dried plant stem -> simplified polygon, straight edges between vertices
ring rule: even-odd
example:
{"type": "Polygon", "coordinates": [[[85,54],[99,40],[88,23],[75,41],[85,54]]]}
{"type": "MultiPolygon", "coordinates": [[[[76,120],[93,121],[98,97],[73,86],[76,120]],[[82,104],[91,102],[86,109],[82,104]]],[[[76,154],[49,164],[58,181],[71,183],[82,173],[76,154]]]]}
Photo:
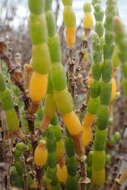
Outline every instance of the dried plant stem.
{"type": "Polygon", "coordinates": [[[86,177],[86,173],[85,168],[84,160],[80,160],[79,162],[80,166],[80,177],[81,179],[80,184],[80,188],[81,190],[85,190],[86,188],[85,189],[86,185],[85,182],[84,182],[86,177]]]}
{"type": "Polygon", "coordinates": [[[0,188],[1,190],[5,190],[10,189],[10,175],[9,173],[10,167],[12,163],[12,154],[10,150],[11,150],[11,141],[8,139],[7,138],[5,142],[0,142],[0,147],[3,147],[0,150],[1,153],[0,154],[3,156],[0,156],[1,157],[0,162],[0,188]]]}
{"type": "Polygon", "coordinates": [[[37,187],[38,185],[37,190],[42,190],[43,189],[42,180],[42,168],[36,168],[36,176],[38,183],[37,187]]]}

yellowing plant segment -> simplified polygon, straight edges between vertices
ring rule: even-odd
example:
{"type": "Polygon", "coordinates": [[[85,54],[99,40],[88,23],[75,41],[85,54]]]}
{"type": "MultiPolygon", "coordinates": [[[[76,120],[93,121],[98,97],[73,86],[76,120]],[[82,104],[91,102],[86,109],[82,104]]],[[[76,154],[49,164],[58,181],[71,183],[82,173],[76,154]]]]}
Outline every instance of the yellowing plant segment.
{"type": "MultiPolygon", "coordinates": [[[[88,100],[88,105],[86,114],[85,114],[82,126],[83,127],[83,131],[81,139],[82,145],[86,147],[86,145],[87,147],[92,140],[93,134],[92,126],[95,120],[97,112],[98,112],[99,104],[100,106],[100,101],[98,95],[100,94],[98,94],[96,98],[94,97],[90,97],[89,102],[88,100]]],[[[96,94],[96,91],[95,92],[96,94]]]]}
{"type": "MultiPolygon", "coordinates": [[[[83,131],[81,139],[82,143],[82,145],[86,147],[92,142],[93,134],[92,126],[95,120],[98,110],[100,102],[99,96],[100,96],[100,86],[101,71],[102,53],[102,48],[103,48],[100,40],[97,34],[92,35],[93,55],[92,71],[90,71],[92,76],[91,75],[91,79],[89,83],[90,91],[90,96],[87,107],[87,111],[84,117],[82,127],[83,125],[83,131]]],[[[92,7],[91,3],[85,3],[83,9],[84,7],[84,11],[85,15],[83,20],[84,24],[85,36],[87,38],[93,27],[93,22],[92,7]]]]}
{"type": "Polygon", "coordinates": [[[85,3],[83,8],[84,12],[83,24],[84,28],[85,35],[86,39],[89,35],[89,34],[91,31],[93,27],[93,18],[92,11],[92,7],[91,3],[85,3]]]}
{"type": "Polygon", "coordinates": [[[48,152],[46,146],[46,141],[45,140],[41,140],[37,146],[34,153],[34,161],[37,166],[44,166],[46,164],[48,157],[48,152]]]}
{"type": "Polygon", "coordinates": [[[60,183],[65,184],[67,180],[68,176],[67,166],[65,165],[59,166],[61,165],[57,164],[57,177],[60,183]]]}
{"type": "Polygon", "coordinates": [[[45,95],[47,90],[48,80],[48,74],[43,75],[39,73],[35,72],[34,71],[31,77],[29,89],[29,95],[32,100],[37,103],[44,98],[45,95]]]}
{"type": "Polygon", "coordinates": [[[69,112],[71,113],[68,113],[63,116],[63,120],[65,124],[66,125],[69,132],[72,136],[75,136],[81,133],[82,131],[82,127],[79,119],[74,112],[69,112]]]}
{"type": "Polygon", "coordinates": [[[68,48],[72,48],[74,46],[76,39],[76,17],[72,7],[72,2],[73,2],[72,0],[70,1],[62,0],[64,6],[64,10],[63,15],[65,27],[65,35],[66,43],[68,48]]]}
{"type": "Polygon", "coordinates": [[[56,146],[56,150],[57,160],[59,161],[63,160],[63,158],[65,155],[65,146],[64,141],[65,140],[62,139],[58,140],[56,146]]]}
{"type": "Polygon", "coordinates": [[[31,62],[33,71],[29,86],[29,95],[33,102],[37,104],[45,97],[47,91],[48,81],[48,75],[50,64],[50,59],[48,47],[48,35],[46,21],[44,13],[45,6],[45,2],[44,0],[40,1],[37,1],[29,0],[29,8],[31,12],[29,19],[29,30],[32,42],[32,57],[31,62]]]}
{"type": "Polygon", "coordinates": [[[95,115],[94,114],[86,113],[83,123],[82,127],[83,125],[83,131],[82,138],[81,138],[83,146],[85,146],[85,147],[89,145],[89,144],[92,140],[93,136],[92,127],[92,125],[95,120],[95,115]]]}
{"type": "Polygon", "coordinates": [[[112,77],[112,89],[111,98],[111,102],[113,102],[116,97],[117,91],[117,86],[115,77],[112,77]]]}
{"type": "MultiPolygon", "coordinates": [[[[52,13],[51,6],[48,6],[46,5],[46,13],[45,11],[46,16],[48,33],[48,43],[50,54],[52,64],[50,74],[51,72],[51,79],[53,95],[53,98],[55,102],[58,112],[60,112],[63,118],[63,120],[67,128],[67,129],[72,136],[77,136],[81,133],[82,129],[82,127],[78,118],[74,111],[73,101],[71,95],[68,91],[67,86],[66,75],[63,67],[61,63],[61,50],[59,38],[55,28],[51,26],[55,24],[55,20],[54,17],[52,13]],[[53,28],[52,32],[50,32],[52,28],[53,28]],[[49,16],[50,13],[50,18],[49,16]]],[[[75,19],[73,21],[73,17],[75,18],[74,13],[72,9],[68,3],[71,3],[68,1],[65,2],[63,1],[64,4],[68,4],[68,6],[66,6],[64,11],[65,15],[67,14],[69,14],[69,19],[65,16],[65,23],[70,27],[75,26],[75,19]]],[[[49,2],[47,0],[46,4],[49,2]]]]}

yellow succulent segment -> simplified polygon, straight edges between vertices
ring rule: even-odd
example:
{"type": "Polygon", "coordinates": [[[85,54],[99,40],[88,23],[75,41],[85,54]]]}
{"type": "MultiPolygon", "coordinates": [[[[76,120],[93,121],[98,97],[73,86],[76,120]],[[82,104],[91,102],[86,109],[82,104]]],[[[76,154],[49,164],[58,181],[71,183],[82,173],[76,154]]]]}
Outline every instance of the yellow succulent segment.
{"type": "Polygon", "coordinates": [[[45,96],[47,90],[48,80],[48,74],[43,74],[43,75],[36,72],[33,72],[30,82],[29,89],[29,95],[33,102],[40,102],[45,96]]]}
{"type": "Polygon", "coordinates": [[[57,173],[56,174],[58,179],[60,183],[65,184],[67,180],[68,176],[67,166],[66,165],[60,166],[58,163],[57,165],[57,173]]]}
{"type": "Polygon", "coordinates": [[[57,142],[56,147],[56,153],[58,160],[64,156],[65,152],[64,140],[62,138],[61,140],[57,142]]]}
{"type": "Polygon", "coordinates": [[[76,38],[76,34],[75,34],[76,32],[76,28],[74,27],[67,27],[66,30],[66,40],[67,46],[68,48],[72,48],[75,43],[76,38]]]}
{"type": "Polygon", "coordinates": [[[111,98],[111,102],[115,99],[117,91],[117,87],[115,78],[112,78],[112,89],[111,98]]]}
{"type": "Polygon", "coordinates": [[[93,17],[91,13],[89,12],[87,12],[84,17],[83,23],[84,25],[84,29],[92,29],[93,25],[93,17]]]}
{"type": "Polygon", "coordinates": [[[81,142],[83,146],[88,146],[89,144],[92,140],[93,134],[92,129],[92,125],[95,119],[95,115],[88,112],[87,112],[85,116],[83,122],[83,126],[82,124],[83,128],[83,131],[81,139],[81,142]]]}
{"type": "Polygon", "coordinates": [[[82,131],[83,127],[82,127],[79,119],[75,113],[74,111],[73,111],[69,113],[64,115],[63,118],[63,120],[70,134],[76,136],[74,135],[79,135],[82,131]]]}
{"type": "Polygon", "coordinates": [[[95,119],[95,115],[88,112],[87,112],[84,119],[83,123],[83,127],[86,128],[91,127],[95,119]]]}
{"type": "Polygon", "coordinates": [[[37,166],[44,166],[46,164],[48,157],[48,152],[45,146],[45,141],[44,143],[40,143],[36,148],[34,154],[34,161],[37,166]]]}
{"type": "Polygon", "coordinates": [[[105,169],[100,170],[98,171],[94,169],[92,171],[92,180],[94,184],[99,185],[103,185],[105,182],[105,169]]]}
{"type": "Polygon", "coordinates": [[[81,139],[81,142],[83,146],[88,146],[89,144],[92,140],[93,135],[92,128],[90,127],[86,127],[88,128],[84,128],[83,131],[81,139]]]}

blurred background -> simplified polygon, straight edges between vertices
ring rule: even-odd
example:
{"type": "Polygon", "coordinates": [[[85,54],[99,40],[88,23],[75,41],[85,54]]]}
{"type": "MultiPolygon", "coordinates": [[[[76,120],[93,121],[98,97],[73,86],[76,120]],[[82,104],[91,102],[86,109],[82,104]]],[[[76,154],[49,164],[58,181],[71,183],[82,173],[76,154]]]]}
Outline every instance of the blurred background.
{"type": "MultiPolygon", "coordinates": [[[[0,14],[1,12],[0,20],[0,24],[8,24],[12,27],[16,29],[22,25],[22,23],[25,27],[27,24],[27,17],[29,13],[28,14],[27,0],[0,0],[0,14]]],[[[77,25],[79,25],[83,16],[83,11],[82,9],[84,2],[91,2],[91,0],[74,0],[73,7],[76,13],[77,21],[77,25]]],[[[127,24],[127,0],[118,0],[118,4],[119,10],[120,15],[123,20],[126,26],[127,24]]],[[[54,0],[54,5],[53,3],[54,11],[59,8],[58,13],[58,19],[57,24],[60,25],[62,24],[62,11],[63,7],[61,1],[62,0],[54,0]]],[[[102,7],[105,8],[105,1],[107,0],[102,0],[102,7]]]]}

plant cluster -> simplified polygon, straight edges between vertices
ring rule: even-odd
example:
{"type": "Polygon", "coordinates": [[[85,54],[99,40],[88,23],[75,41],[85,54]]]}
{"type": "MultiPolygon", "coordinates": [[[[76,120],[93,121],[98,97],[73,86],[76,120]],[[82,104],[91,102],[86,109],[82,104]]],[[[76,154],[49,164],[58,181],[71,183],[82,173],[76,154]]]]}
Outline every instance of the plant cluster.
{"type": "MultiPolygon", "coordinates": [[[[116,0],[107,0],[105,13],[101,8],[101,0],[93,0],[92,3],[85,3],[83,7],[84,15],[83,21],[84,31],[84,39],[88,44],[91,37],[92,45],[91,60],[87,54],[87,61],[91,63],[88,98],[87,107],[82,121],[76,113],[72,96],[68,89],[68,83],[64,67],[61,60],[61,46],[54,15],[52,7],[52,0],[28,0],[28,4],[30,13],[28,21],[29,33],[32,44],[32,56],[29,64],[24,65],[22,74],[20,66],[13,67],[8,58],[4,52],[6,47],[0,42],[0,58],[7,64],[8,70],[4,67],[0,75],[0,99],[1,113],[4,113],[4,123],[2,117],[2,128],[6,127],[2,145],[6,144],[6,138],[10,140],[11,152],[13,156],[10,169],[11,181],[11,185],[22,189],[29,190],[33,189],[60,190],[64,189],[71,190],[75,190],[94,189],[94,185],[99,188],[105,184],[106,180],[106,160],[110,157],[106,154],[108,141],[114,145],[120,138],[119,131],[112,135],[111,131],[113,119],[113,104],[117,96],[117,73],[119,65],[122,63],[123,88],[126,96],[127,94],[127,66],[126,62],[127,56],[126,51],[127,47],[126,40],[127,35],[118,16],[117,4],[116,0]],[[9,71],[10,77],[5,76],[9,71]]],[[[65,36],[67,48],[71,49],[74,47],[76,39],[76,17],[72,6],[73,0],[61,0],[64,6],[63,17],[65,28],[65,36]]],[[[123,179],[117,180],[118,184],[122,184],[123,179]]]]}

